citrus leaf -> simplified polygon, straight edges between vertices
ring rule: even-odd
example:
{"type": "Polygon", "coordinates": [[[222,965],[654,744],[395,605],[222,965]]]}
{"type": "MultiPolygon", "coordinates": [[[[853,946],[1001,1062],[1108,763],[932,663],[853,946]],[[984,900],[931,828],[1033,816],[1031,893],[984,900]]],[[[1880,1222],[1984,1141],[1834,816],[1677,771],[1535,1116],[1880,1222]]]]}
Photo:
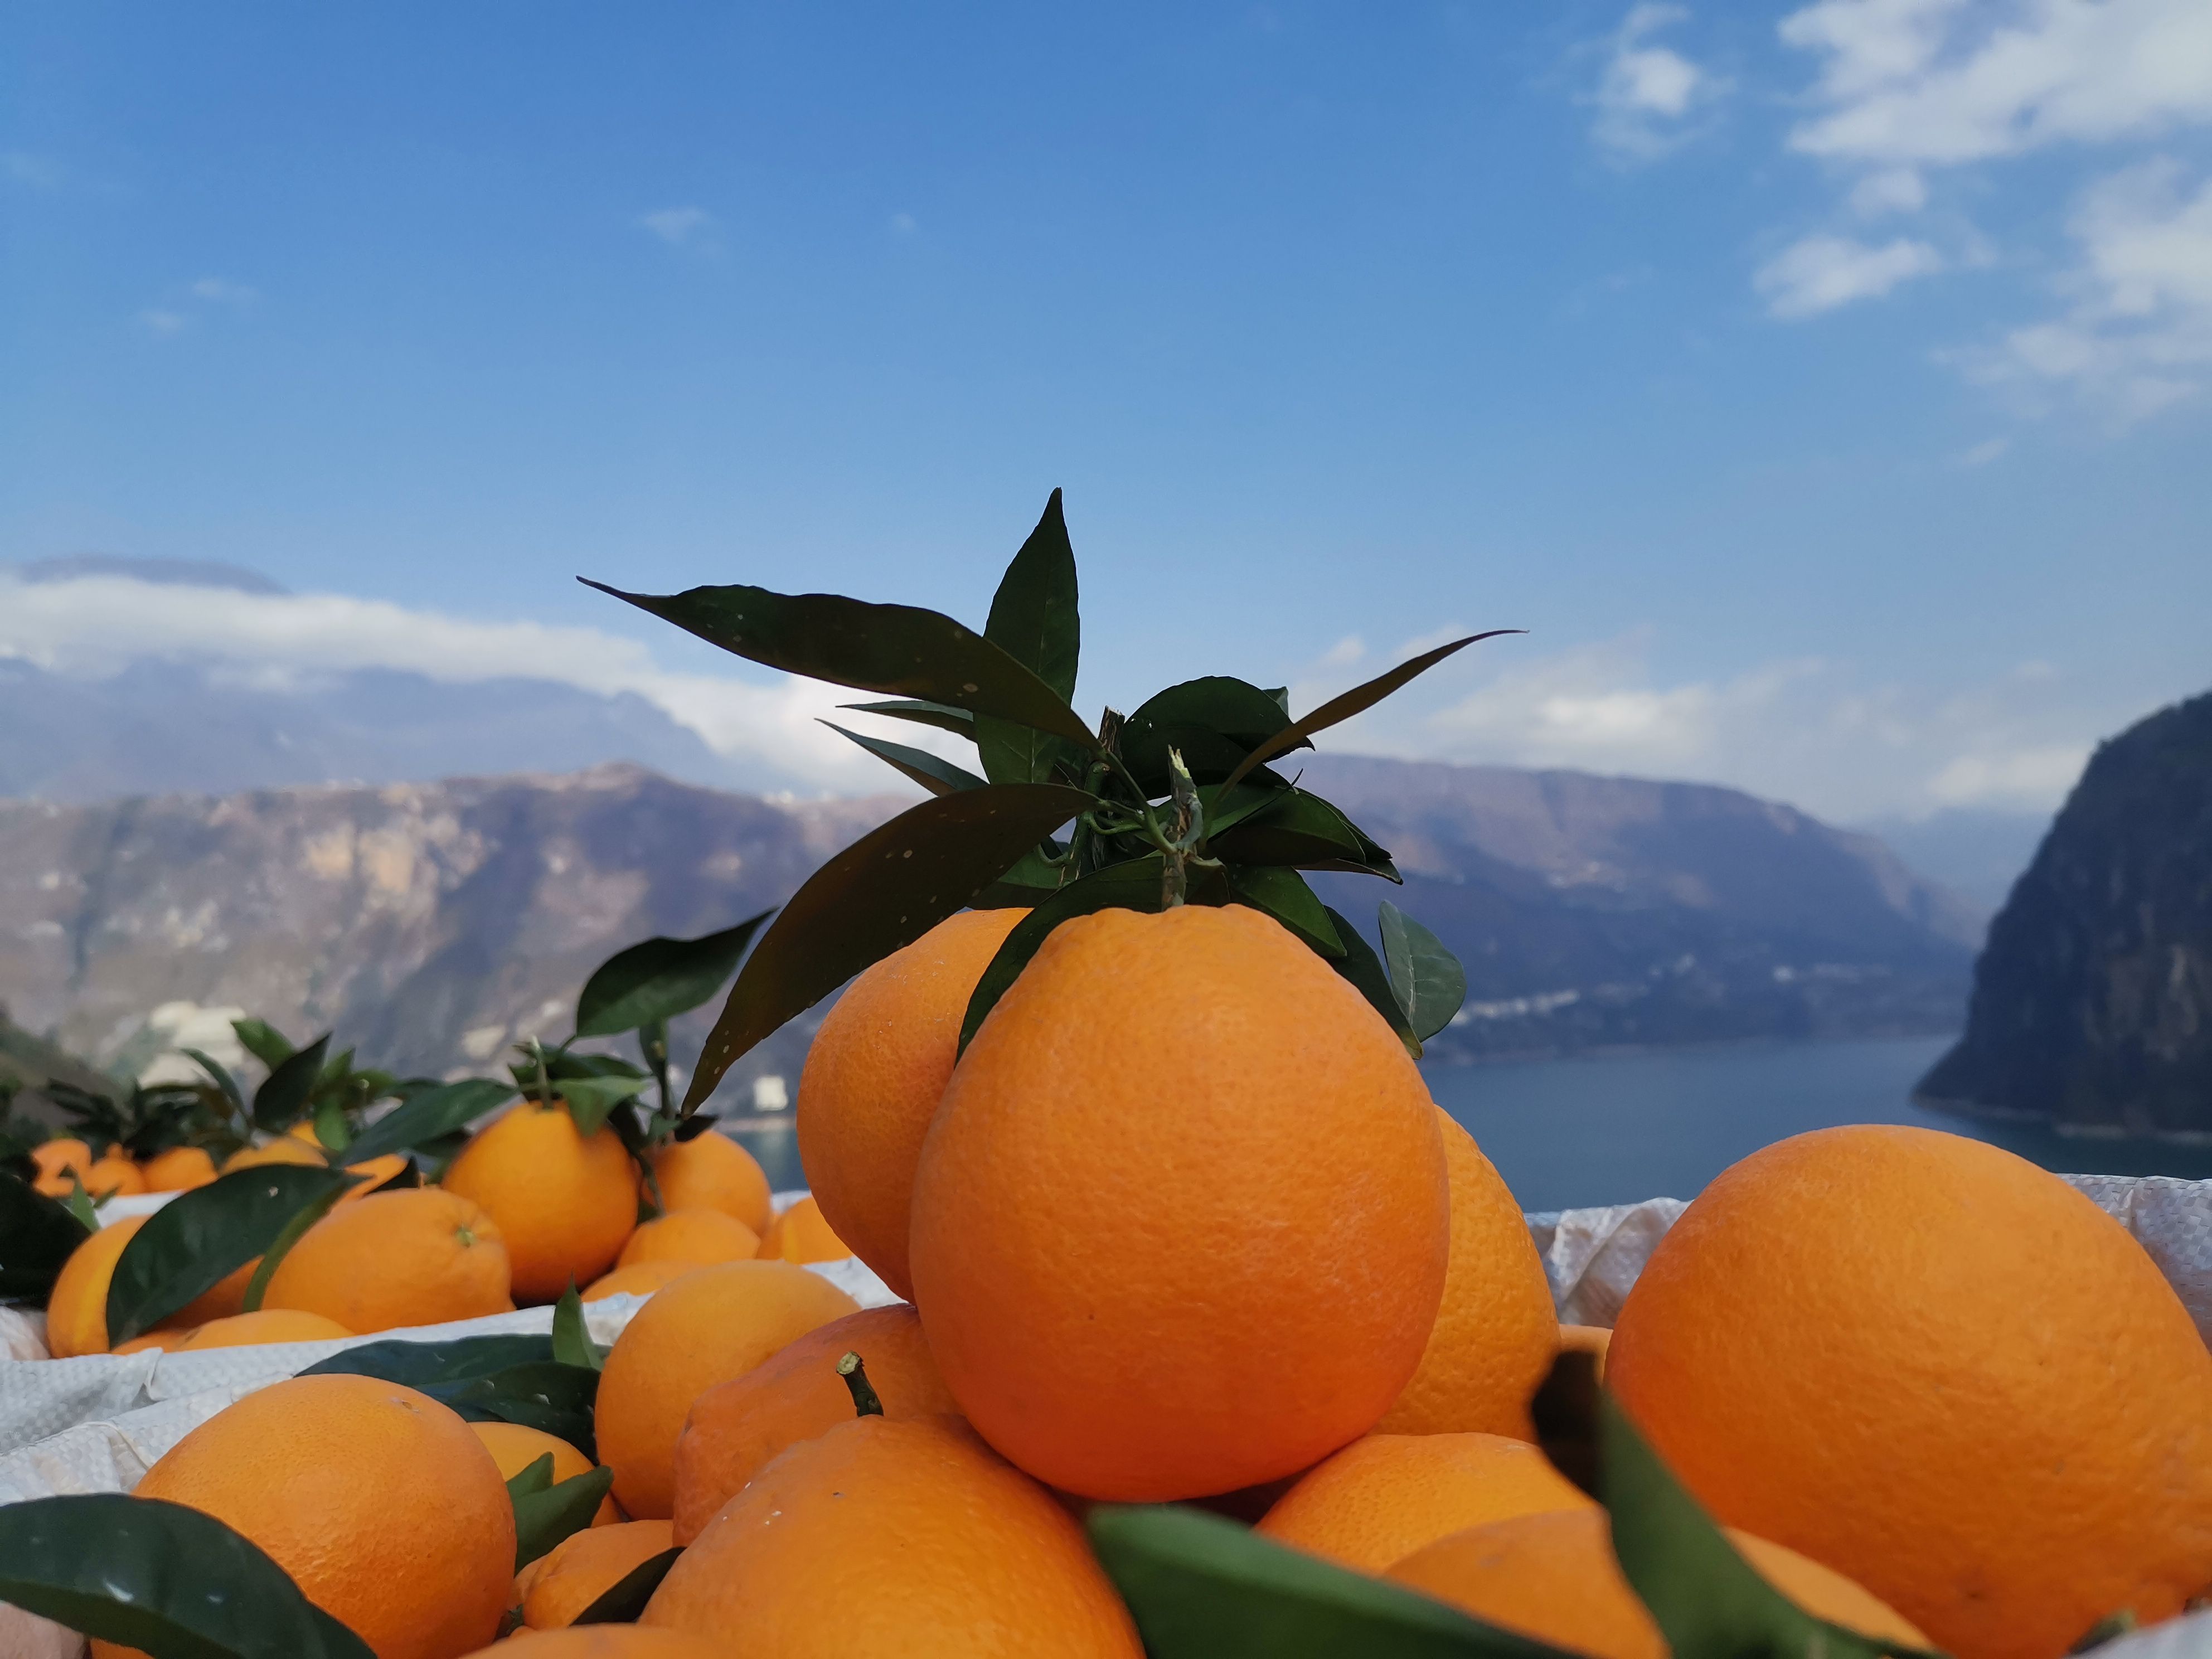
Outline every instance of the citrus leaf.
{"type": "Polygon", "coordinates": [[[89,1233],[67,1206],[44,1194],[13,1174],[0,1171],[0,1303],[19,1302],[44,1306],[63,1265],[89,1233]]]}
{"type": "MultiPolygon", "coordinates": [[[[537,1492],[516,1494],[509,1483],[517,1528],[516,1571],[543,1556],[568,1537],[587,1527],[611,1487],[613,1470],[604,1465],[537,1492]]],[[[550,1471],[550,1454],[540,1460],[550,1471]]]]}
{"type": "Polygon", "coordinates": [[[257,1256],[266,1256],[296,1217],[332,1201],[357,1179],[340,1169],[274,1164],[240,1170],[174,1198],[152,1214],[124,1246],[109,1283],[105,1318],[111,1345],[129,1340],[148,1331],[257,1256]]]}
{"type": "Polygon", "coordinates": [[[572,1280],[556,1306],[551,1328],[552,1358],[558,1363],[597,1371],[602,1369],[606,1352],[590,1338],[579,1293],[572,1280]]]}
{"type": "Polygon", "coordinates": [[[1156,853],[1106,866],[1057,890],[1012,930],[984,970],[969,1001],[961,1031],[960,1047],[963,1051],[1000,997],[1014,981],[1054,928],[1067,920],[1113,907],[1156,912],[1162,904],[1163,855],[1156,853]]]}
{"type": "Polygon", "coordinates": [[[350,1144],[351,1133],[343,1105],[337,1097],[322,1099],[315,1107],[313,1121],[313,1132],[319,1143],[326,1152],[333,1154],[343,1153],[350,1144]]]}
{"type": "Polygon", "coordinates": [[[656,936],[619,951],[594,969],[580,994],[577,1007],[577,1037],[614,1036],[672,1018],[709,1000],[733,973],[752,937],[771,913],[765,911],[727,928],[689,940],[656,936]]]}
{"type": "Polygon", "coordinates": [[[87,1191],[79,1175],[73,1170],[70,1173],[71,1189],[65,1204],[70,1213],[87,1233],[97,1231],[101,1227],[97,1211],[98,1207],[87,1191]]]}
{"type": "Polygon", "coordinates": [[[269,1023],[259,1018],[247,1018],[232,1022],[232,1029],[243,1046],[272,1072],[295,1052],[295,1046],[269,1023]]]}
{"type": "MultiPolygon", "coordinates": [[[[1080,654],[1077,566],[1063,518],[1060,490],[1054,489],[1035,529],[1010,563],[995,592],[984,636],[1031,671],[1064,702],[1073,702],[1080,654]]],[[[1053,781],[1056,762],[1080,769],[1082,750],[1071,753],[1065,741],[1032,726],[985,716],[976,720],[975,737],[987,778],[994,782],[1042,782],[1053,781]]]]}
{"type": "Polygon", "coordinates": [[[161,1499],[105,1493],[37,1498],[0,1506],[0,1599],[67,1628],[161,1659],[374,1659],[368,1644],[307,1599],[289,1576],[260,1548],[212,1516],[161,1499]]]}
{"type": "Polygon", "coordinates": [[[1194,779],[1202,784],[1220,782],[1249,754],[1284,726],[1287,714],[1270,693],[1234,677],[1210,675],[1161,690],[1138,707],[1122,724],[1118,746],[1124,763],[1149,795],[1164,794],[1168,787],[1168,750],[1177,749],[1194,779]]]}
{"type": "Polygon", "coordinates": [[[199,1066],[213,1080],[234,1110],[242,1113],[246,1110],[246,1103],[234,1074],[222,1064],[199,1049],[187,1047],[180,1050],[199,1066]]]}
{"type": "Polygon", "coordinates": [[[971,902],[1048,835],[1096,803],[1086,792],[1050,784],[1009,784],[969,790],[922,802],[867,835],[821,866],[779,914],[743,967],[705,1047],[684,1103],[688,1113],[707,1100],[733,1060],[855,974],[910,942],[971,902]]]}
{"type": "Polygon", "coordinates": [[[519,1092],[512,1085],[485,1079],[469,1079],[423,1089],[362,1131],[348,1150],[348,1157],[358,1163],[391,1152],[415,1149],[460,1129],[513,1097],[519,1092]]]}
{"type": "Polygon", "coordinates": [[[604,1623],[635,1623],[643,1613],[646,1606],[683,1552],[682,1547],[676,1547],[648,1558],[607,1589],[570,1622],[577,1626],[604,1623]]]}
{"type": "Polygon", "coordinates": [[[1342,957],[1346,950],[1321,901],[1295,870],[1276,866],[1238,866],[1230,867],[1227,878],[1237,900],[1273,918],[1319,954],[1330,959],[1342,957]]]}
{"type": "Polygon", "coordinates": [[[1381,959],[1346,918],[1332,908],[1323,906],[1346,951],[1341,957],[1331,959],[1331,965],[1360,993],[1392,1028],[1412,1056],[1419,1060],[1423,1051],[1421,1041],[1413,1031],[1381,959]]]}
{"type": "Polygon", "coordinates": [[[974,740],[975,717],[966,709],[923,700],[896,700],[885,702],[843,705],[840,708],[926,725],[974,740]]]}
{"type": "Polygon", "coordinates": [[[1224,1517],[1186,1508],[1097,1505],[1085,1524],[1099,1560],[1129,1608],[1151,1659],[1571,1659],[1560,1650],[1530,1638],[1480,1623],[1456,1609],[1387,1580],[1347,1570],[1276,1543],[1224,1517]]]}
{"type": "Polygon", "coordinates": [[[1673,1652],[1729,1659],[1926,1659],[1926,1650],[1874,1640],[1805,1613],[1765,1581],[1741,1555],[1694,1498],[1683,1489],[1608,1392],[1599,1400],[1600,1496],[1609,1515],[1613,1547],[1624,1575],[1651,1614],[1673,1652]]]}
{"type": "Polygon", "coordinates": [[[514,1366],[551,1360],[550,1338],[537,1334],[472,1336],[432,1343],[395,1339],[357,1346],[304,1369],[299,1375],[339,1374],[367,1376],[423,1390],[489,1376],[514,1366]]]}
{"type": "Polygon", "coordinates": [[[661,617],[734,654],[797,675],[896,696],[927,700],[1048,731],[1090,752],[1097,742],[1062,697],[1030,670],[995,643],[939,612],[915,607],[868,603],[835,594],[787,595],[750,586],[701,586],[670,597],[633,594],[585,579],[586,584],[661,617]]]}
{"type": "Polygon", "coordinates": [[[580,1077],[556,1081],[559,1098],[574,1121],[580,1133],[588,1136],[598,1132],[617,1107],[642,1093],[646,1083],[639,1079],[619,1076],[580,1077]]]}
{"type": "Polygon", "coordinates": [[[321,1074],[325,1054],[332,1034],[326,1033],[307,1047],[294,1053],[278,1063],[257,1091],[253,1098],[252,1116],[256,1127],[269,1133],[280,1133],[301,1119],[313,1090],[321,1074]]]}
{"type": "Polygon", "coordinates": [[[1416,1037],[1424,1042],[1447,1027],[1465,1000],[1468,988],[1464,969],[1456,957],[1431,931],[1385,900],[1379,906],[1379,929],[1383,945],[1383,957],[1395,994],[1416,1037]]]}
{"type": "Polygon", "coordinates": [[[404,1384],[440,1401],[470,1421],[513,1421],[562,1438],[590,1455],[595,1445],[592,1415],[599,1376],[596,1370],[555,1361],[550,1336],[526,1334],[469,1337],[438,1343],[392,1340],[366,1344],[338,1352],[299,1374],[362,1374],[404,1384]]]}
{"type": "Polygon", "coordinates": [[[1261,762],[1309,741],[1313,733],[1347,720],[1383,699],[1420,674],[1468,646],[1493,637],[1526,631],[1509,629],[1492,630],[1465,637],[1419,655],[1322,704],[1304,718],[1285,726],[1252,750],[1225,781],[1233,785],[1261,762]]]}
{"type": "Polygon", "coordinates": [[[347,1188],[371,1178],[341,1170],[331,1172],[348,1177],[342,1184],[307,1203],[288,1222],[268,1247],[251,1276],[242,1302],[242,1310],[249,1313],[260,1311],[270,1284],[284,1258],[313,1225],[328,1214],[347,1188]]]}
{"type": "Polygon", "coordinates": [[[550,1452],[540,1455],[504,1482],[511,1500],[542,1493],[550,1489],[553,1483],[554,1456],[550,1452]]]}
{"type": "Polygon", "coordinates": [[[1274,792],[1273,799],[1243,815],[1233,828],[1212,830],[1206,851],[1225,861],[1314,869],[1332,869],[1381,874],[1394,881],[1400,878],[1389,854],[1364,836],[1340,810],[1321,797],[1302,789],[1287,788],[1274,792]]]}
{"type": "Polygon", "coordinates": [[[939,795],[982,787],[988,781],[927,751],[903,744],[860,734],[823,719],[819,723],[844,736],[932,793],[939,795]]]}

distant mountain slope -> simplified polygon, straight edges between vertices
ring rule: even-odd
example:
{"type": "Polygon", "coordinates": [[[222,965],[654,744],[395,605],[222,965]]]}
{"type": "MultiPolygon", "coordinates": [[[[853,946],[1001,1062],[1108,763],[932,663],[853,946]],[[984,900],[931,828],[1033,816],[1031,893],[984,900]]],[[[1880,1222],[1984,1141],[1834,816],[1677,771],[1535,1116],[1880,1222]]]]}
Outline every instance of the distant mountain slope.
{"type": "Polygon", "coordinates": [[[2100,747],[1992,927],[1976,970],[1969,1024],[1960,1043],[1922,1081],[1920,1097],[1936,1107],[2045,1119],[2064,1128],[2137,1133],[2212,1133],[2212,693],[2157,713],[2100,747]]]}

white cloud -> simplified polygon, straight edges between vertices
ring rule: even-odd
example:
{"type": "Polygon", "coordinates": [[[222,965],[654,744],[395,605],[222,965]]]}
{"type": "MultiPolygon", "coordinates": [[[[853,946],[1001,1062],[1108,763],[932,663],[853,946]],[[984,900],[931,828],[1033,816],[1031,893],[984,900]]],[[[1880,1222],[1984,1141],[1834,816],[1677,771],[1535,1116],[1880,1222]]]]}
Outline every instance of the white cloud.
{"type": "Polygon", "coordinates": [[[1850,207],[1862,217],[1872,218],[1892,213],[1915,213],[1925,207],[1929,195],[1924,178],[1918,170],[1910,167],[1891,167],[1871,173],[1861,179],[1850,191],[1850,207]]]}
{"type": "Polygon", "coordinates": [[[1652,161],[1676,146],[1690,135],[1689,118],[1729,91],[1729,83],[1671,47],[1653,43],[1652,35],[1687,20],[1684,8],[1670,4],[1639,3],[1630,10],[1617,30],[1604,43],[1606,59],[1590,101],[1598,112],[1592,128],[1593,139],[1617,159],[1632,161],[1652,161]]]}
{"type": "Polygon", "coordinates": [[[1956,464],[1962,468],[1973,469],[1989,465],[2002,458],[2010,449],[2011,441],[2004,437],[1992,437],[1972,445],[1957,457],[1956,464]]]}
{"type": "Polygon", "coordinates": [[[210,303],[240,305],[251,304],[259,298],[258,291],[252,287],[217,276],[204,276],[191,283],[191,291],[194,298],[210,303]]]}
{"type": "Polygon", "coordinates": [[[1929,783],[1929,793],[1937,805],[1948,807],[1975,806],[2045,811],[2059,802],[2079,778],[2092,750],[2087,744],[2057,744],[1988,755],[1964,755],[1947,763],[1929,783]]]}
{"type": "Polygon", "coordinates": [[[1753,285],[1774,317],[1793,319],[1813,316],[1854,301],[1884,295],[1902,283],[1944,270],[1944,256],[1926,242],[1900,238],[1877,247],[1841,236],[1819,234],[1804,237],[1765,263],[1754,274],[1753,285]]]}
{"type": "Polygon", "coordinates": [[[1365,656],[1367,648],[1362,636],[1356,635],[1349,635],[1340,639],[1322,655],[1321,661],[1324,666],[1342,667],[1357,664],[1365,656]]]}
{"type": "Polygon", "coordinates": [[[188,319],[178,312],[163,308],[149,308],[140,311],[137,319],[142,327],[157,337],[165,337],[175,335],[185,327],[188,319]]]}
{"type": "Polygon", "coordinates": [[[680,246],[690,244],[705,234],[714,223],[713,216],[703,209],[689,205],[666,208],[643,214],[637,222],[639,225],[671,246],[680,246]]]}
{"type": "Polygon", "coordinates": [[[891,215],[887,223],[892,231],[900,234],[911,234],[918,230],[918,222],[910,213],[898,212],[891,215]]]}

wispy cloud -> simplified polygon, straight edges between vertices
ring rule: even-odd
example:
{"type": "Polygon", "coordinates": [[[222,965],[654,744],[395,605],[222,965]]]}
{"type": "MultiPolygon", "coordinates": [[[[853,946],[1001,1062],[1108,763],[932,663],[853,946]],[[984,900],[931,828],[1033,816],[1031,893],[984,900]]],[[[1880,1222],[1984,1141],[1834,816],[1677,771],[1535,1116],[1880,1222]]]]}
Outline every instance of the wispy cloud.
{"type": "Polygon", "coordinates": [[[38,191],[49,191],[59,188],[64,180],[63,170],[58,164],[32,153],[20,150],[0,151],[0,179],[15,185],[38,191]]]}
{"type": "Polygon", "coordinates": [[[2011,440],[2004,437],[1993,437],[1972,445],[1956,458],[1956,464],[1962,468],[1974,469],[1992,464],[2008,453],[2011,446],[2011,440]]]}
{"type": "Polygon", "coordinates": [[[171,309],[155,307],[144,309],[138,313],[137,319],[140,326],[149,334],[158,338],[170,337],[182,331],[187,325],[188,319],[182,313],[171,309]]]}
{"type": "Polygon", "coordinates": [[[1729,82],[1671,46],[1658,44],[1652,37],[1687,20],[1688,11],[1678,5],[1645,3],[1632,7],[1617,29],[1600,45],[1605,57],[1597,83],[1588,100],[1597,109],[1591,136],[1604,151],[1619,161],[1638,162],[1654,160],[1680,145],[1694,130],[1692,119],[1729,90],[1729,82]]]}
{"type": "Polygon", "coordinates": [[[714,225],[714,216],[700,206],[679,205],[653,210],[639,216],[638,225],[672,246],[694,246],[704,239],[714,225]]]}
{"type": "Polygon", "coordinates": [[[259,300],[258,291],[252,287],[222,277],[210,276],[199,278],[191,285],[191,294],[197,300],[216,304],[247,305],[259,300]]]}
{"type": "Polygon", "coordinates": [[[1899,238],[1877,247],[1842,236],[1820,234],[1802,238],[1762,264],[1754,274],[1753,285],[1773,316],[1786,319],[1806,319],[1855,301],[1884,295],[1905,282],[1944,270],[1945,258],[1927,242],[1899,238]]]}

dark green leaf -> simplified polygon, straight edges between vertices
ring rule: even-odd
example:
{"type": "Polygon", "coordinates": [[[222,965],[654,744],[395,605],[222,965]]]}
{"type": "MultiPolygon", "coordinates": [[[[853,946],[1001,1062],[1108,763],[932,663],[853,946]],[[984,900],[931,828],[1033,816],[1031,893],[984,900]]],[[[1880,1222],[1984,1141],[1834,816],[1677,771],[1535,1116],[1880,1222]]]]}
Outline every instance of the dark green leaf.
{"type": "Polygon", "coordinates": [[[1468,989],[1464,969],[1456,957],[1432,932],[1386,900],[1380,904],[1379,925],[1385,963],[1395,994],[1415,1036],[1424,1042],[1447,1027],[1463,1003],[1468,989]]]}
{"type": "Polygon", "coordinates": [[[404,1103],[365,1129],[349,1148],[349,1157],[357,1164],[386,1153],[419,1148],[459,1130],[516,1095],[515,1087],[493,1079],[469,1079],[453,1083],[434,1085],[411,1095],[404,1103]]]}
{"type": "MultiPolygon", "coordinates": [[[[612,1486],[613,1472],[609,1467],[601,1466],[538,1492],[513,1496],[517,1530],[516,1571],[544,1555],[572,1534],[586,1528],[612,1486]]],[[[550,1454],[544,1462],[550,1468],[550,1454]]]]}
{"type": "Polygon", "coordinates": [[[272,1072],[295,1052],[294,1045],[270,1024],[261,1019],[249,1018],[234,1021],[232,1026],[241,1044],[267,1068],[272,1072]]]}
{"type": "Polygon", "coordinates": [[[841,706],[844,710],[870,714],[929,726],[974,740],[975,717],[966,709],[921,700],[899,700],[841,706]]]}
{"type": "Polygon", "coordinates": [[[1326,908],[1296,870],[1272,866],[1231,866],[1228,872],[1229,884],[1239,902],[1270,915],[1322,956],[1331,958],[1341,957],[1346,952],[1326,908]]]}
{"type": "Polygon", "coordinates": [[[741,657],[798,675],[904,698],[924,699],[1048,731],[1091,751],[1097,740],[1054,689],[996,644],[937,611],[901,605],[872,604],[834,594],[787,595],[750,586],[702,586],[672,596],[635,595],[587,580],[586,584],[637,606],[741,657]]]}
{"type": "Polygon", "coordinates": [[[550,1452],[541,1455],[508,1479],[505,1483],[511,1500],[540,1494],[549,1490],[553,1484],[554,1455],[550,1452]]]}
{"type": "MultiPolygon", "coordinates": [[[[984,786],[987,780],[930,752],[903,744],[861,734],[825,720],[820,722],[884,762],[933,794],[940,795],[984,786]]],[[[1024,732],[1027,728],[1006,728],[1024,732]]],[[[1004,723],[992,722],[995,727],[1004,723]]]]}
{"type": "Polygon", "coordinates": [[[1302,789],[1288,788],[1275,792],[1273,799],[1244,815],[1232,827],[1212,830],[1207,848],[1211,854],[1231,862],[1314,869],[1370,870],[1395,880],[1398,876],[1387,854],[1370,842],[1334,804],[1302,789]]]}
{"type": "Polygon", "coordinates": [[[687,1111],[704,1103],[733,1060],[858,972],[912,941],[973,900],[1047,836],[1095,803],[1087,793],[1049,784],[994,785],[924,801],[871,833],[822,866],[781,911],[745,963],[707,1043],[684,1100],[687,1111]]]}
{"type": "Polygon", "coordinates": [[[652,1556],[623,1576],[570,1621],[576,1626],[605,1623],[635,1623],[684,1550],[680,1546],[652,1556]]]}
{"type": "Polygon", "coordinates": [[[0,1303],[25,1303],[43,1306],[63,1264],[88,1236],[88,1230],[64,1203],[37,1192],[33,1186],[13,1174],[0,1172],[0,1303]]]}
{"type": "Polygon", "coordinates": [[[1226,781],[1233,784],[1260,763],[1309,741],[1313,733],[1346,720],[1378,702],[1430,668],[1468,646],[1493,637],[1525,631],[1518,629],[1494,629],[1461,639],[1419,655],[1322,704],[1304,718],[1284,726],[1251,751],[1226,781]]]}
{"type": "Polygon", "coordinates": [[[1020,974],[1052,931],[1065,921],[1114,907],[1154,912],[1161,908],[1163,858],[1156,853],[1102,868],[1061,888],[1041,902],[1011,932],[985,969],[967,1006],[959,1042],[963,1051],[993,1007],[1020,974]]]}
{"type": "Polygon", "coordinates": [[[100,1226],[96,1206],[79,1177],[73,1170],[70,1175],[71,1190],[64,1204],[71,1216],[87,1233],[99,1231],[100,1226]]]}
{"type": "Polygon", "coordinates": [[[142,1651],[155,1659],[374,1659],[367,1643],[307,1601],[293,1580],[260,1548],[212,1516],[166,1500],[106,1493],[39,1498],[0,1506],[0,1600],[77,1632],[142,1651]]]}
{"type": "Polygon", "coordinates": [[[284,1258],[307,1232],[331,1210],[347,1188],[371,1178],[366,1176],[350,1176],[342,1170],[330,1172],[347,1177],[342,1183],[302,1206],[288,1222],[268,1247],[251,1276],[241,1302],[244,1312],[260,1311],[270,1284],[284,1258]]]}
{"type": "Polygon", "coordinates": [[[152,1214],[124,1247],[110,1281],[106,1302],[106,1328],[112,1345],[140,1336],[254,1258],[266,1255],[296,1217],[334,1200],[357,1179],[337,1169],[270,1164],[237,1170],[196,1189],[182,1193],[152,1214]]]}
{"type": "Polygon", "coordinates": [[[1345,956],[1333,959],[1330,964],[1361,994],[1393,1030],[1414,1059],[1421,1058],[1422,1045],[1407,1022],[1383,963],[1346,917],[1331,908],[1324,907],[1345,949],[1345,956]]]}
{"type": "MultiPolygon", "coordinates": [[[[192,1060],[211,1078],[234,1110],[242,1113],[246,1110],[246,1102],[234,1074],[223,1065],[199,1049],[186,1048],[180,1050],[192,1060]]],[[[240,1024],[247,1022],[234,1022],[240,1024]]]]}
{"type": "Polygon", "coordinates": [[[1225,676],[1209,676],[1170,686],[1147,699],[1123,722],[1118,744],[1123,760],[1148,796],[1165,793],[1168,785],[1168,750],[1178,750],[1194,778],[1201,784],[1219,783],[1252,751],[1282,728],[1286,715],[1270,694],[1243,680],[1225,676]]]}
{"type": "MultiPolygon", "coordinates": [[[[558,1363],[597,1370],[602,1370],[606,1352],[591,1339],[586,1322],[580,1297],[572,1281],[556,1305],[551,1328],[552,1358],[558,1363]]],[[[695,1121],[703,1123],[708,1121],[702,1118],[695,1121]]]]}
{"type": "Polygon", "coordinates": [[[1098,1505],[1085,1523],[1099,1560],[1128,1607],[1152,1659],[1570,1659],[1562,1651],[1523,1636],[1480,1623],[1453,1607],[1389,1581],[1337,1566],[1216,1516],[1188,1508],[1098,1505]]]}
{"type": "Polygon", "coordinates": [[[641,1079],[616,1076],[572,1079],[556,1083],[559,1097],[583,1135],[589,1136],[602,1127],[616,1108],[641,1093],[646,1085],[641,1079]]]}
{"type": "MultiPolygon", "coordinates": [[[[1012,561],[994,595],[985,630],[986,637],[1032,672],[1064,702],[1072,702],[1078,672],[1079,638],[1077,567],[1062,516],[1060,491],[1054,489],[1037,526],[1012,561]]],[[[1072,752],[1064,740],[1032,726],[982,716],[976,720],[975,737],[987,777],[993,782],[1044,782],[1053,781],[1056,763],[1079,769],[1087,746],[1072,752]]]]}
{"type": "Polygon", "coordinates": [[[395,1339],[361,1345],[306,1368],[300,1375],[333,1374],[363,1375],[422,1389],[489,1376],[515,1366],[552,1360],[551,1343],[548,1335],[524,1334],[471,1336],[433,1343],[395,1339]]]}
{"type": "Polygon", "coordinates": [[[1613,1551],[1625,1575],[1674,1653],[1733,1659],[1907,1659],[1925,1650],[1877,1642],[1802,1612],[1746,1562],[1696,1501],[1682,1488],[1608,1393],[1600,1399],[1600,1496],[1608,1512],[1613,1551]]]}
{"type": "Polygon", "coordinates": [[[335,1155],[344,1153],[350,1143],[351,1132],[342,1102],[336,1097],[322,1098],[316,1105],[313,1118],[313,1130],[318,1141],[325,1152],[335,1155]]]}
{"type": "Polygon", "coordinates": [[[594,1445],[592,1413],[599,1376],[597,1371],[555,1361],[549,1335],[475,1336],[437,1344],[393,1340],[368,1344],[339,1352],[301,1374],[362,1374],[405,1384],[442,1401],[470,1421],[503,1420],[541,1430],[592,1454],[594,1445]]]}
{"type": "Polygon", "coordinates": [[[311,1093],[321,1073],[324,1057],[331,1034],[326,1033],[304,1049],[298,1050],[277,1064],[254,1095],[252,1115],[256,1127],[268,1133],[281,1133],[302,1117],[311,1093]]]}
{"type": "Polygon", "coordinates": [[[771,913],[765,911],[727,928],[691,940],[656,937],[620,951],[594,970],[579,995],[576,1035],[580,1038],[616,1035],[672,1018],[708,1001],[733,973],[752,937],[771,913]]]}

